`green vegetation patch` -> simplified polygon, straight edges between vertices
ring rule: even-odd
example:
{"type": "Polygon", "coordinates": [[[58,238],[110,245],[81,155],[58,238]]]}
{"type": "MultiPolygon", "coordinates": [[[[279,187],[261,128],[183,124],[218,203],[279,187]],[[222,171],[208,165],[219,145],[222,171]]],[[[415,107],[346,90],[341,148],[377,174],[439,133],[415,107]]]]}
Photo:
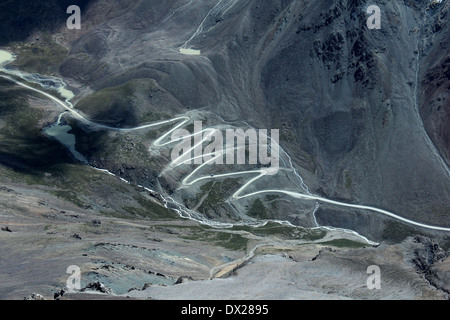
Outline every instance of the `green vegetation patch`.
{"type": "Polygon", "coordinates": [[[239,230],[246,231],[255,235],[262,237],[275,236],[281,239],[290,240],[295,240],[316,241],[322,239],[326,235],[326,231],[320,229],[316,229],[312,230],[299,227],[284,225],[277,223],[273,222],[269,222],[264,226],[259,227],[241,226],[237,226],[233,227],[233,230],[239,230]]]}
{"type": "MultiPolygon", "coordinates": [[[[166,124],[168,125],[163,125],[158,127],[147,129],[146,128],[147,132],[144,135],[144,136],[147,141],[151,141],[155,140],[159,138],[164,134],[170,131],[174,126],[173,124],[166,124]]],[[[152,122],[154,121],[149,121],[152,122]]]]}
{"type": "Polygon", "coordinates": [[[344,173],[344,180],[345,188],[348,190],[350,190],[352,187],[353,182],[351,172],[347,170],[345,170],[344,173]]]}
{"type": "Polygon", "coordinates": [[[249,240],[242,235],[214,229],[210,229],[202,226],[203,227],[185,228],[184,232],[188,231],[188,234],[183,235],[182,238],[189,240],[199,241],[222,247],[229,250],[240,251],[246,251],[248,244],[249,240]]]}
{"type": "Polygon", "coordinates": [[[321,245],[332,246],[340,248],[362,248],[367,246],[367,244],[362,243],[346,239],[337,239],[329,241],[320,243],[321,245]]]}
{"type": "Polygon", "coordinates": [[[396,243],[401,242],[410,236],[421,235],[432,238],[430,235],[419,231],[418,230],[396,221],[392,221],[388,220],[389,221],[385,221],[385,227],[382,235],[383,239],[396,243]]]}
{"type": "Polygon", "coordinates": [[[94,121],[103,123],[108,125],[115,126],[130,127],[162,120],[168,118],[167,115],[149,110],[141,111],[138,105],[139,96],[144,96],[157,89],[157,83],[152,79],[135,79],[120,85],[102,89],[82,99],[76,104],[76,108],[90,115],[94,121]]]}
{"type": "Polygon", "coordinates": [[[27,92],[21,89],[11,88],[11,83],[6,81],[0,81],[0,162],[8,167],[25,172],[32,173],[37,169],[42,168],[46,168],[59,163],[73,163],[68,151],[56,141],[45,137],[39,124],[44,115],[44,111],[29,107],[25,97],[27,92]]]}
{"type": "Polygon", "coordinates": [[[205,184],[201,187],[201,193],[197,195],[194,204],[199,204],[201,201],[201,205],[196,210],[210,217],[212,213],[217,213],[219,209],[226,211],[224,204],[227,199],[239,188],[240,184],[240,179],[226,179],[222,181],[212,181],[205,184]]]}
{"type": "Polygon", "coordinates": [[[260,199],[256,199],[253,204],[251,208],[248,209],[248,215],[255,218],[263,219],[267,219],[268,217],[268,213],[266,208],[263,203],[260,199]]]}
{"type": "Polygon", "coordinates": [[[149,155],[147,143],[148,137],[130,133],[124,133],[101,131],[93,131],[89,132],[74,121],[68,121],[73,130],[68,131],[76,136],[76,150],[82,154],[91,161],[96,161],[105,166],[113,166],[115,163],[117,168],[123,165],[127,167],[140,168],[146,168],[157,173],[165,163],[161,163],[161,159],[157,159],[149,155]]]}
{"type": "Polygon", "coordinates": [[[173,211],[164,207],[161,205],[149,199],[148,199],[141,195],[137,195],[139,196],[134,196],[134,198],[140,206],[140,208],[132,207],[124,207],[123,209],[128,212],[134,215],[151,218],[153,220],[170,220],[179,219],[180,217],[173,211]]]}
{"type": "Polygon", "coordinates": [[[59,74],[59,68],[65,58],[67,57],[68,53],[67,49],[57,44],[49,34],[44,34],[39,40],[32,44],[30,43],[17,43],[13,45],[13,49],[17,56],[17,60],[12,63],[22,70],[31,73],[50,74],[59,74]]]}
{"type": "Polygon", "coordinates": [[[450,237],[445,237],[439,244],[442,249],[448,253],[450,252],[450,237]]]}
{"type": "MultiPolygon", "coordinates": [[[[29,107],[26,98],[28,92],[14,87],[8,81],[0,81],[0,179],[4,182],[22,183],[33,186],[42,186],[48,193],[84,209],[96,207],[100,211],[126,218],[135,216],[146,217],[157,220],[180,218],[177,214],[152,201],[144,196],[141,189],[137,190],[134,186],[128,185],[116,178],[87,166],[76,164],[65,147],[58,142],[45,136],[42,131],[41,121],[44,115],[44,111],[29,107]]],[[[116,140],[112,139],[105,133],[96,133],[98,140],[111,148],[106,154],[115,155],[115,159],[124,163],[133,156],[130,161],[135,165],[146,165],[151,162],[146,149],[139,137],[130,137],[120,134],[116,136],[116,140]]],[[[78,143],[77,150],[82,153],[87,150],[80,150],[78,143]]]]}
{"type": "Polygon", "coordinates": [[[57,190],[59,191],[50,191],[50,193],[58,197],[74,204],[81,208],[85,207],[87,205],[81,200],[80,200],[75,192],[69,191],[57,190]]]}

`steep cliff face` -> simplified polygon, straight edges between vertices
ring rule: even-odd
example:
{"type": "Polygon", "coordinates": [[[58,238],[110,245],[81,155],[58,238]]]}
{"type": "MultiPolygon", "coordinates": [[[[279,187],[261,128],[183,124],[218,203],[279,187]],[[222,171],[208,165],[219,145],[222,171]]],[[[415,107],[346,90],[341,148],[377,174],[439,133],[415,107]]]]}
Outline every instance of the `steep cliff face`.
{"type": "Polygon", "coordinates": [[[413,242],[422,246],[422,248],[416,248],[413,252],[412,256],[410,259],[415,268],[431,285],[449,294],[449,285],[450,285],[448,277],[448,259],[449,255],[436,243],[429,239],[419,236],[414,238],[413,242]]]}
{"type": "MultiPolygon", "coordinates": [[[[119,3],[99,1],[90,4],[83,12],[83,28],[79,31],[68,31],[63,25],[55,37],[70,50],[60,67],[61,74],[73,83],[104,93],[115,92],[140,79],[145,82],[145,88],[132,103],[117,103],[113,113],[93,103],[94,98],[78,105],[88,115],[107,123],[133,125],[139,124],[146,110],[169,116],[197,109],[220,115],[227,122],[246,120],[253,127],[281,129],[281,145],[291,156],[295,166],[312,193],[332,199],[384,208],[423,223],[449,226],[450,180],[448,165],[450,148],[449,115],[449,47],[448,2],[378,0],[382,15],[382,30],[369,30],[366,25],[368,3],[352,0],[301,1],[287,0],[261,1],[247,0],[151,1],[127,0],[119,3]],[[199,50],[200,55],[184,55],[179,52],[179,48],[199,50]]],[[[341,215],[337,208],[324,206],[317,211],[318,222],[343,227],[353,226],[358,219],[351,215],[341,215]]],[[[87,147],[94,163],[101,163],[101,157],[87,147]]],[[[168,182],[161,181],[165,187],[177,189],[168,182]]],[[[115,163],[109,166],[115,170],[123,164],[115,163]]],[[[297,210],[294,204],[289,211],[297,210]]]]}

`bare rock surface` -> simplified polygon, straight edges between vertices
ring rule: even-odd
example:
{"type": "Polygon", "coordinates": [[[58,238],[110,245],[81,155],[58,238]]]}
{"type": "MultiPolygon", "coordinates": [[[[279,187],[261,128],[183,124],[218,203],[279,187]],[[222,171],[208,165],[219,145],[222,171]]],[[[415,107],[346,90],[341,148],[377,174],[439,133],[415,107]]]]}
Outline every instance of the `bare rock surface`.
{"type": "MultiPolygon", "coordinates": [[[[428,282],[422,272],[418,273],[413,262],[407,258],[416,250],[424,250],[423,245],[417,245],[412,238],[399,245],[354,250],[322,249],[317,246],[310,248],[300,248],[289,251],[285,254],[263,252],[237,270],[231,275],[225,278],[184,283],[174,287],[153,286],[142,292],[131,292],[130,296],[140,298],[150,296],[154,299],[230,299],[234,300],[257,299],[277,300],[282,299],[355,299],[359,300],[374,299],[400,300],[447,299],[449,295],[440,288],[436,288],[428,282]],[[381,273],[381,290],[370,290],[367,286],[368,277],[367,268],[372,265],[380,266],[381,273]],[[288,255],[309,256],[310,260],[297,261],[288,255]],[[320,252],[316,257],[312,259],[311,251],[320,252]]],[[[443,269],[449,265],[447,261],[435,266],[443,271],[441,277],[446,277],[447,273],[443,269]]]]}

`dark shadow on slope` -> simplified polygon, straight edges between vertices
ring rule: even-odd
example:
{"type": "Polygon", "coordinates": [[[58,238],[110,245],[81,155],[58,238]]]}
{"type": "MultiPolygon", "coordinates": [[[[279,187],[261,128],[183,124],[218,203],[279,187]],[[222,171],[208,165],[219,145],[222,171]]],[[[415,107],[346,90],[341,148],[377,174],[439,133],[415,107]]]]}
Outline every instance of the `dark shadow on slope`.
{"type": "Polygon", "coordinates": [[[66,12],[67,8],[71,5],[78,5],[82,10],[93,0],[35,0],[31,1],[27,0],[8,0],[0,2],[0,30],[3,30],[0,34],[0,46],[4,46],[13,41],[23,41],[35,31],[46,32],[50,32],[65,22],[69,16],[66,12]]]}
{"type": "Polygon", "coordinates": [[[76,162],[65,148],[57,142],[44,137],[36,136],[28,139],[22,138],[14,139],[14,143],[0,143],[0,164],[15,170],[25,173],[35,173],[38,171],[49,171],[54,166],[58,164],[68,163],[72,164],[76,162]]]}
{"type": "Polygon", "coordinates": [[[45,112],[41,110],[29,107],[26,97],[28,96],[25,90],[7,86],[4,81],[0,83],[0,164],[13,169],[27,173],[32,173],[36,171],[49,170],[53,165],[64,163],[75,163],[66,148],[57,142],[44,136],[41,122],[45,112]]]}

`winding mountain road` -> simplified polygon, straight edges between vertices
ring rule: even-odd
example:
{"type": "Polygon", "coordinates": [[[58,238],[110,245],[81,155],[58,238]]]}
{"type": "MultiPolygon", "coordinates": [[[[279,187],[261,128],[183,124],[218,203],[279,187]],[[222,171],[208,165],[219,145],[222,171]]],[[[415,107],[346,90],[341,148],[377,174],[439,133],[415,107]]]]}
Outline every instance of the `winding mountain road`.
{"type": "MultiPolygon", "coordinates": [[[[247,182],[233,194],[232,199],[238,200],[263,194],[283,194],[298,199],[323,203],[327,203],[341,207],[364,210],[375,212],[417,227],[433,230],[450,232],[450,228],[430,225],[421,223],[405,218],[386,210],[370,206],[346,203],[328,199],[315,195],[283,190],[271,189],[244,194],[244,191],[256,181],[271,173],[272,168],[264,168],[253,170],[205,176],[201,176],[193,178],[201,169],[215,161],[218,158],[223,156],[227,149],[212,154],[202,155],[205,156],[211,156],[211,159],[200,165],[187,176],[182,182],[182,187],[187,187],[204,180],[211,180],[234,176],[238,176],[257,175],[247,182]]],[[[129,132],[157,127],[167,124],[177,123],[175,126],[153,142],[153,147],[160,148],[169,146],[178,141],[172,141],[169,137],[177,130],[183,127],[192,120],[187,116],[182,116],[167,120],[161,121],[132,128],[116,128],[95,123],[89,120],[69,104],[46,92],[28,85],[12,77],[0,74],[0,77],[10,81],[26,89],[39,93],[55,103],[60,107],[65,108],[63,113],[70,113],[74,118],[95,128],[99,129],[123,132],[129,132]]],[[[187,152],[189,154],[197,146],[209,141],[210,137],[216,129],[207,128],[196,134],[202,134],[204,138],[187,152]]],[[[170,163],[169,167],[173,169],[185,163],[196,159],[196,157],[192,157],[188,159],[175,159],[170,163]]],[[[0,72],[8,73],[7,69],[3,68],[4,63],[12,60],[5,61],[0,59],[0,72]]],[[[9,57],[5,53],[0,50],[0,57],[9,57]]],[[[294,170],[290,169],[282,168],[281,170],[294,170]]]]}

